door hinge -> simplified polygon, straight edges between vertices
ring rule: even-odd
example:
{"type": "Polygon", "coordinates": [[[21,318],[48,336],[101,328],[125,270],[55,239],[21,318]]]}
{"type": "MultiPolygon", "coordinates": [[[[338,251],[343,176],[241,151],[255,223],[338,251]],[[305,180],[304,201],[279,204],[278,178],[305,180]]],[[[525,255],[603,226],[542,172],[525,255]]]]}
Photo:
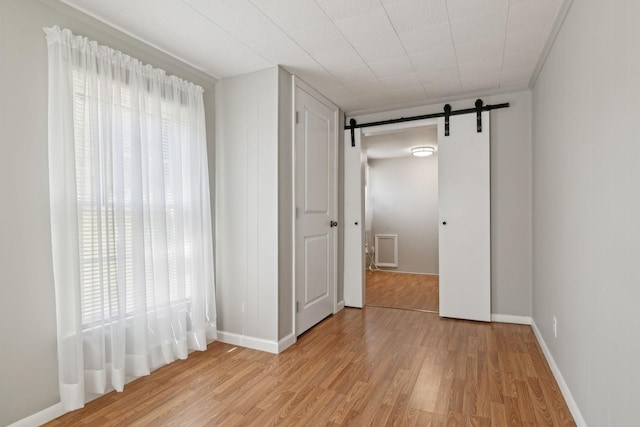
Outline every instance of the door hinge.
{"type": "Polygon", "coordinates": [[[297,110],[295,113],[295,123],[298,124],[299,122],[299,114],[297,110]]]}
{"type": "Polygon", "coordinates": [[[296,313],[299,313],[299,302],[296,301],[296,313]]]}

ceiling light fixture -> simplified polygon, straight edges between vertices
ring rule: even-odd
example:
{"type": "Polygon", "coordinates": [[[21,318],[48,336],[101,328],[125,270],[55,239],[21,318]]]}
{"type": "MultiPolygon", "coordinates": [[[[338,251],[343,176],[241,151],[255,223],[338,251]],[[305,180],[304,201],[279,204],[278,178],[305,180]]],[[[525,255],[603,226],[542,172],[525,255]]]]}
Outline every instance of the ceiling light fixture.
{"type": "Polygon", "coordinates": [[[433,155],[435,153],[435,149],[434,147],[422,146],[418,146],[420,147],[415,147],[411,148],[411,152],[413,156],[420,157],[425,157],[433,155]]]}

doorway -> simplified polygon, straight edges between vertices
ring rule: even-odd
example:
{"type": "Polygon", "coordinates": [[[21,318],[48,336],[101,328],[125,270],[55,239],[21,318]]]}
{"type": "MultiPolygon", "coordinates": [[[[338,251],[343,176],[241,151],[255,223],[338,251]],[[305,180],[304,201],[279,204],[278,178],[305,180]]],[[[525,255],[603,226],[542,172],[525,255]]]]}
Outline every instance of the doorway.
{"type": "Polygon", "coordinates": [[[466,110],[459,110],[446,117],[428,118],[419,117],[362,124],[345,130],[345,140],[351,140],[351,144],[345,144],[345,171],[344,176],[345,200],[344,209],[346,221],[354,221],[352,231],[345,233],[344,256],[344,293],[346,306],[362,307],[366,299],[365,276],[365,240],[364,225],[359,225],[365,216],[364,203],[364,173],[366,160],[363,148],[363,129],[367,128],[381,134],[422,126],[437,125],[438,143],[438,238],[439,310],[440,316],[470,320],[491,321],[490,198],[490,111],[477,111],[475,115],[466,110]]]}
{"type": "Polygon", "coordinates": [[[366,258],[365,289],[365,305],[415,310],[438,313],[439,302],[438,215],[438,145],[437,124],[391,130],[364,129],[362,135],[362,149],[366,156],[366,164],[364,185],[365,209],[365,254],[366,258]]]}

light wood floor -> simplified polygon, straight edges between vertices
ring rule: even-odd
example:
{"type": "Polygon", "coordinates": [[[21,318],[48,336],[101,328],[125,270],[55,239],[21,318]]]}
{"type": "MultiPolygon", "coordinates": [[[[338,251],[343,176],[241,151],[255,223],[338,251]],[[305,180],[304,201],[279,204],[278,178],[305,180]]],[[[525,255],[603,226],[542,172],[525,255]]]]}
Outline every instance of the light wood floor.
{"type": "Polygon", "coordinates": [[[344,425],[451,426],[553,426],[575,425],[530,327],[521,325],[492,324],[442,319],[437,314],[373,307],[362,309],[346,309],[324,321],[299,338],[298,342],[281,354],[275,355],[215,342],[205,352],[192,353],[187,360],[176,362],[126,386],[124,392],[108,394],[50,423],[51,426],[98,425],[266,426],[271,425],[310,426],[344,425]]]}
{"type": "Polygon", "coordinates": [[[437,313],[439,310],[439,276],[435,275],[411,274],[386,271],[373,271],[367,270],[366,275],[366,304],[375,306],[432,311],[437,313]]]}

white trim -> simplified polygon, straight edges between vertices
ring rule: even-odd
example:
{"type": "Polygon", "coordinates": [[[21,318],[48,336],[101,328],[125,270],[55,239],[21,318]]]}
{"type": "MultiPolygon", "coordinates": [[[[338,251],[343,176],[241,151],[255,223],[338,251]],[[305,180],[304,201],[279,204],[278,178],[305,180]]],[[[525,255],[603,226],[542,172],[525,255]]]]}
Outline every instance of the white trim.
{"type": "Polygon", "coordinates": [[[543,338],[541,333],[536,324],[535,321],[531,321],[531,326],[546,359],[559,386],[562,394],[573,417],[578,427],[588,427],[575,400],[566,382],[563,377],[561,372],[543,338]]]}
{"type": "Polygon", "coordinates": [[[378,269],[380,270],[375,270],[372,272],[385,272],[396,273],[407,274],[420,275],[439,276],[439,273],[433,273],[413,272],[406,271],[390,270],[384,268],[388,268],[390,267],[385,267],[383,268],[378,269]]]}
{"type": "Polygon", "coordinates": [[[532,318],[527,316],[508,315],[502,314],[491,314],[491,322],[506,323],[517,324],[528,325],[532,325],[532,318]]]}
{"type": "Polygon", "coordinates": [[[291,196],[291,257],[291,268],[290,268],[292,292],[291,307],[291,323],[294,336],[297,326],[297,312],[296,275],[296,185],[296,152],[295,147],[296,117],[296,97],[297,81],[296,77],[292,73],[291,78],[291,128],[290,130],[291,134],[290,143],[291,157],[290,172],[291,180],[290,184],[291,196]]]}
{"type": "MultiPolygon", "coordinates": [[[[338,114],[339,107],[326,97],[310,85],[303,80],[299,76],[292,74],[293,79],[294,83],[294,90],[296,86],[297,87],[303,90],[330,109],[338,114]]],[[[336,138],[338,135],[338,118],[336,115],[336,138]]],[[[295,104],[295,92],[294,95],[294,106],[295,104]]],[[[295,115],[295,108],[294,113],[295,115]]]]}
{"type": "MultiPolygon", "coordinates": [[[[340,133],[341,131],[340,126],[339,107],[331,102],[334,108],[334,189],[334,216],[336,221],[339,221],[340,211],[339,193],[340,177],[339,165],[340,133]]],[[[334,255],[333,260],[334,266],[333,270],[334,276],[333,281],[334,285],[333,294],[333,303],[334,313],[338,312],[338,288],[339,276],[338,272],[339,260],[339,241],[340,233],[338,228],[334,233],[334,255]]]]}
{"type": "Polygon", "coordinates": [[[408,122],[404,122],[382,125],[377,125],[361,129],[367,129],[362,131],[362,136],[370,136],[386,134],[409,129],[417,127],[432,126],[437,126],[437,119],[434,118],[430,119],[426,119],[416,120],[408,122]]]}
{"type": "Polygon", "coordinates": [[[281,339],[278,343],[278,353],[280,353],[292,345],[296,342],[296,337],[294,333],[292,331],[292,333],[288,335],[281,339]]]}
{"type": "Polygon", "coordinates": [[[65,414],[67,411],[64,410],[62,403],[60,402],[56,404],[38,412],[15,422],[9,425],[8,427],[36,427],[46,423],[55,419],[65,414]]]}
{"type": "Polygon", "coordinates": [[[562,4],[560,6],[553,26],[537,63],[535,67],[529,82],[529,88],[532,89],[535,85],[538,77],[543,68],[547,58],[551,50],[567,16],[573,0],[562,0],[562,4]]]}
{"type": "Polygon", "coordinates": [[[345,308],[345,304],[344,299],[340,301],[339,301],[336,306],[336,311],[335,309],[334,314],[338,313],[340,311],[345,308]]]}
{"type": "Polygon", "coordinates": [[[279,342],[267,340],[259,338],[222,331],[218,331],[217,334],[218,341],[225,343],[249,348],[276,354],[278,353],[280,343],[279,342]]]}

